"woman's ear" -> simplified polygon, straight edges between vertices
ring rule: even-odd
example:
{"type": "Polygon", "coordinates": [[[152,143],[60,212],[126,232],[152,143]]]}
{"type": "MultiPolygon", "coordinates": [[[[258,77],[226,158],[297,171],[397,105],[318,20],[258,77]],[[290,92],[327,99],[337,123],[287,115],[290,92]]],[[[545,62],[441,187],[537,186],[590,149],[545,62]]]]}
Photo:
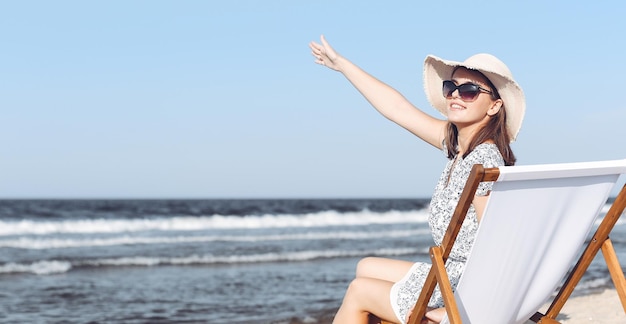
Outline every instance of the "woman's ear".
{"type": "Polygon", "coordinates": [[[487,113],[489,116],[493,116],[497,114],[501,108],[503,103],[504,102],[500,99],[498,99],[494,101],[492,105],[489,109],[487,113]]]}

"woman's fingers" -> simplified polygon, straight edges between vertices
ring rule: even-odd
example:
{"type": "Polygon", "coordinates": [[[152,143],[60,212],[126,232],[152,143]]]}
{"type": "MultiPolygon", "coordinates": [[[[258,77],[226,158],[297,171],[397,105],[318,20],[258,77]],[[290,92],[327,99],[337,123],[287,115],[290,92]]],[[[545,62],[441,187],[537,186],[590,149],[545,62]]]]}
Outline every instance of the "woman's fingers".
{"type": "Polygon", "coordinates": [[[312,42],[308,45],[311,49],[311,53],[316,59],[315,63],[319,64],[324,65],[324,53],[322,45],[318,44],[314,42],[312,42]]]}
{"type": "Polygon", "coordinates": [[[335,62],[338,56],[334,51],[327,41],[323,35],[320,36],[321,44],[314,41],[309,42],[309,46],[311,49],[311,54],[316,58],[315,63],[325,66],[334,70],[338,70],[337,69],[335,62]]]}

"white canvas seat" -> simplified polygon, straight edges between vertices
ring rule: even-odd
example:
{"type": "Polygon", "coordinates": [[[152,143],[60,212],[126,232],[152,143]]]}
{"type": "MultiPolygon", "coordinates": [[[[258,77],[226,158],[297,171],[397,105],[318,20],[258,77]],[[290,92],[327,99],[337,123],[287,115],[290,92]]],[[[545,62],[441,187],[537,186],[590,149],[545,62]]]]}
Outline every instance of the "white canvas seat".
{"type": "Polygon", "coordinates": [[[597,253],[601,248],[623,306],[626,311],[626,281],[608,236],[626,206],[626,184],[619,194],[589,243],[585,243],[595,222],[620,175],[626,173],[626,160],[506,167],[486,169],[479,165],[474,167],[441,246],[435,246],[430,249],[433,266],[408,323],[418,323],[425,313],[427,301],[438,283],[444,297],[447,315],[443,323],[473,323],[484,324],[523,323],[529,320],[539,323],[558,323],[555,319],[576,285],[597,253]],[[478,185],[481,181],[495,181],[465,270],[454,294],[443,267],[478,185]],[[553,295],[560,284],[561,288],[546,315],[537,312],[553,295]]]}

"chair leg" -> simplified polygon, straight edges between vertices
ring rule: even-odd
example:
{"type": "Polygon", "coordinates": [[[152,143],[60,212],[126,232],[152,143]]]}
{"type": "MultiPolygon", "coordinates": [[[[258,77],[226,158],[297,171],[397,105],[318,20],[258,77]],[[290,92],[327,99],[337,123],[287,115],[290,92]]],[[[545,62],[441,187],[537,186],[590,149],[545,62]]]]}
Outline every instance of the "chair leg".
{"type": "MultiPolygon", "coordinates": [[[[623,308],[626,314],[626,280],[613,246],[611,240],[607,238],[602,244],[601,249],[608,269],[621,302],[623,308]]],[[[540,324],[553,324],[560,323],[552,318],[551,318],[540,313],[536,313],[530,320],[540,324]]]]}
{"type": "Polygon", "coordinates": [[[417,301],[409,317],[407,324],[418,324],[425,315],[427,308],[428,303],[433,293],[437,283],[437,278],[435,272],[435,270],[432,266],[425,281],[417,301]]]}
{"type": "Polygon", "coordinates": [[[438,284],[443,297],[448,318],[451,324],[461,324],[461,320],[451,284],[448,277],[443,259],[441,246],[433,246],[430,250],[432,265],[435,269],[435,273],[437,277],[438,284]]]}
{"type": "Polygon", "coordinates": [[[602,252],[604,257],[610,274],[619,297],[623,308],[626,314],[626,280],[620,264],[611,241],[610,239],[606,239],[602,246],[602,252]]]}
{"type": "MultiPolygon", "coordinates": [[[[556,317],[593,260],[599,250],[604,248],[605,243],[609,239],[609,235],[614,226],[626,207],[626,185],[624,185],[614,202],[591,239],[577,263],[572,270],[560,290],[557,296],[553,301],[545,315],[551,318],[556,318],[556,317]]],[[[624,307],[624,301],[622,303],[624,307]]]]}

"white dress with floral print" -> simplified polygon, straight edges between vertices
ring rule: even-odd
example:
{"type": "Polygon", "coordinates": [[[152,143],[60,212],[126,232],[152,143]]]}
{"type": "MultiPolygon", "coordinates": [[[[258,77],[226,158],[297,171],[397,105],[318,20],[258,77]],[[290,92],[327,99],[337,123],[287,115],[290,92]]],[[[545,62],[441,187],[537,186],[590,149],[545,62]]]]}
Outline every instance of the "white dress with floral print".
{"type": "MultiPolygon", "coordinates": [[[[479,145],[464,159],[459,156],[455,159],[449,160],[439,180],[430,203],[429,224],[434,242],[437,246],[441,244],[451,218],[472,168],[474,164],[481,164],[485,167],[497,167],[505,165],[503,159],[496,145],[484,143],[479,145]]],[[[402,280],[393,285],[390,295],[391,305],[401,324],[407,323],[408,315],[418,298],[430,268],[430,263],[416,262],[402,280]]],[[[454,290],[458,283],[471,249],[478,226],[475,208],[471,206],[446,263],[447,272],[454,290]]],[[[438,287],[429,301],[429,307],[443,307],[443,300],[438,287]]],[[[493,183],[481,183],[476,193],[479,197],[487,195],[493,183]]],[[[445,146],[443,152],[447,154],[445,146]]]]}

